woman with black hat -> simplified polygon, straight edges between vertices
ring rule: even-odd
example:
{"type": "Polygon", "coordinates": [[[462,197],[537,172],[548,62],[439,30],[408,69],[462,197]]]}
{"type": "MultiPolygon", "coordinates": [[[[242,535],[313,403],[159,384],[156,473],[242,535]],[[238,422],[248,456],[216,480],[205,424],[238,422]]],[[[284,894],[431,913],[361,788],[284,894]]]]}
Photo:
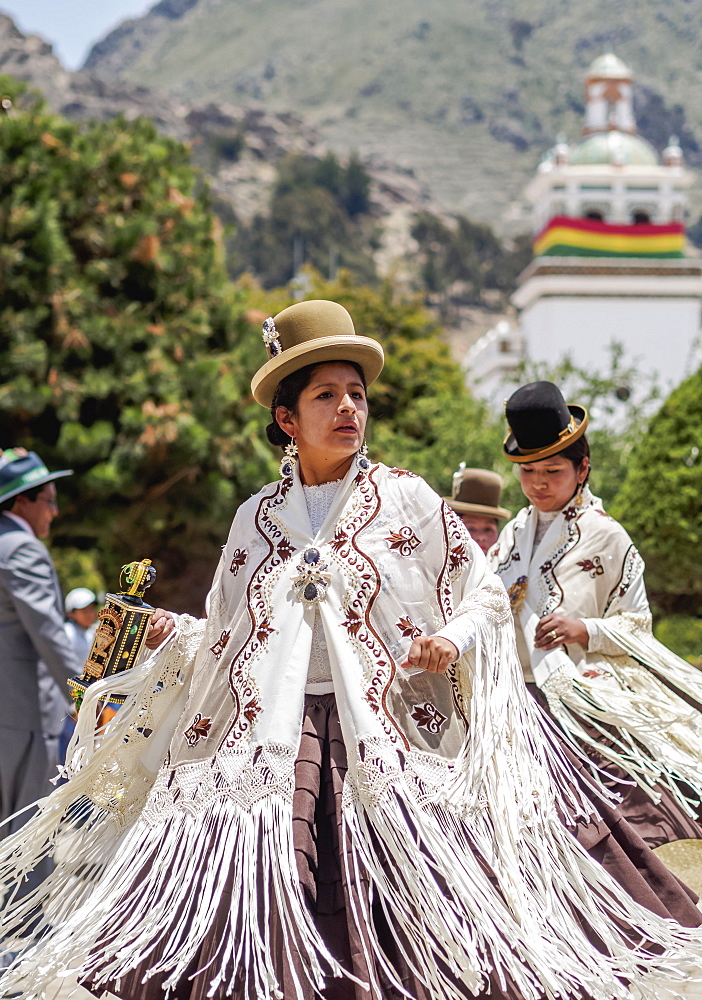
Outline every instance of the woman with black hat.
{"type": "Polygon", "coordinates": [[[629,785],[609,781],[623,797],[621,810],[651,847],[702,834],[697,821],[702,797],[702,714],[693,706],[702,703],[702,678],[699,672],[654,640],[643,578],[643,562],[626,531],[604,511],[601,501],[589,490],[590,452],[585,433],[589,418],[584,406],[567,405],[558,387],[549,382],[535,382],[518,389],[505,404],[509,432],[504,445],[505,456],[518,466],[523,493],[530,502],[504,529],[490,561],[508,590],[517,628],[518,645],[526,679],[538,686],[557,720],[612,777],[627,778],[629,785]]]}
{"type": "Polygon", "coordinates": [[[573,785],[568,764],[522,685],[506,594],[454,514],[419,477],[372,461],[365,455],[366,385],[379,375],[383,359],[380,345],[356,334],[348,312],[333,302],[304,302],[290,307],[263,325],[269,358],[252,382],[253,396],[273,412],[268,437],[286,447],[280,477],[242,505],[236,515],[211,589],[207,621],[181,617],[165,647],[118,680],[96,682],[84,697],[69,783],[46,800],[24,836],[0,854],[0,884],[9,884],[62,840],[68,857],[29,905],[7,906],[0,931],[10,936],[32,918],[40,941],[13,966],[2,986],[32,1000],[69,968],[98,995],[104,987],[124,1000],[154,1000],[169,992],[179,1000],[358,998],[456,1000],[484,994],[517,1000],[562,997],[631,1000],[627,982],[636,982],[637,996],[654,1000],[660,984],[687,978],[688,959],[701,953],[700,936],[635,904],[566,830],[562,818],[588,820],[592,807],[573,785]],[[94,702],[112,692],[131,695],[98,744],[93,739],[94,702]]]}

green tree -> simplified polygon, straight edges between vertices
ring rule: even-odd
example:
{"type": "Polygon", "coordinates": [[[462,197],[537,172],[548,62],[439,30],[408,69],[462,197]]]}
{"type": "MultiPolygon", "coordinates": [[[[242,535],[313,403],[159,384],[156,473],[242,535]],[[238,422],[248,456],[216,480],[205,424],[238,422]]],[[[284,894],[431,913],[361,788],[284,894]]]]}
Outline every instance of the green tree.
{"type": "Polygon", "coordinates": [[[270,452],[260,441],[261,414],[249,395],[249,375],[259,362],[258,333],[247,320],[245,299],[228,285],[217,228],[207,197],[181,144],[162,138],[147,120],[87,124],[82,128],[46,111],[39,101],[5,78],[0,89],[15,105],[0,125],[0,446],[18,444],[38,451],[51,467],[74,467],[77,476],[61,482],[62,517],[55,524],[54,546],[61,566],[87,573],[99,568],[108,586],[115,586],[117,566],[136,557],[154,556],[161,576],[154,598],[172,607],[198,610],[226,527],[238,502],[261,483],[261,470],[272,466],[270,452]]]}
{"type": "Polygon", "coordinates": [[[664,611],[699,615],[702,609],[702,463],[702,369],[685,381],[673,391],[650,422],[648,430],[634,451],[628,465],[626,478],[612,511],[630,531],[646,562],[647,585],[658,607],[664,611]]]}
{"type": "Polygon", "coordinates": [[[376,222],[368,215],[370,177],[357,157],[352,157],[346,167],[329,151],[323,159],[291,153],[281,161],[267,212],[258,214],[248,225],[239,224],[229,244],[231,272],[234,276],[248,270],[267,288],[271,289],[288,283],[304,263],[331,276],[340,267],[351,271],[362,281],[375,281],[375,270],[371,254],[376,222]]]}

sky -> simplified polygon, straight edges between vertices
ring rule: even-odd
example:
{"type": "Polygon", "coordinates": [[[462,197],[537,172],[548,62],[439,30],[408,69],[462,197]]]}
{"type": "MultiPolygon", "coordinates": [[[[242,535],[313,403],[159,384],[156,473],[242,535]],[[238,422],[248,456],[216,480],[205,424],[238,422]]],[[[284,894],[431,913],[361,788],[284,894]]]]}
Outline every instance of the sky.
{"type": "Polygon", "coordinates": [[[158,0],[0,0],[0,11],[12,17],[20,30],[26,34],[37,34],[53,45],[54,51],[65,67],[72,70],[80,67],[92,45],[125,19],[144,14],[158,0]]]}

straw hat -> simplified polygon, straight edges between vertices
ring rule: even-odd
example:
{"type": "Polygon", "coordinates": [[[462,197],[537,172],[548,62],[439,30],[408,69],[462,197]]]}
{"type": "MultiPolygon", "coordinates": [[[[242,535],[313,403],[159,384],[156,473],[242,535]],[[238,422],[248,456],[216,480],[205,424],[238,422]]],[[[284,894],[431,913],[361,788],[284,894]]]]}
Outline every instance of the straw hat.
{"type": "Polygon", "coordinates": [[[382,346],[370,338],[357,335],[350,314],[341,304],[326,300],[308,300],[288,307],[263,323],[263,338],[270,358],[253,377],[251,385],[253,396],[263,406],[270,407],[277,387],[283,378],[308,365],[336,361],[356,362],[363,369],[368,385],[376,380],[383,367],[384,358],[382,346]]]}
{"type": "Polygon", "coordinates": [[[469,513],[508,520],[512,512],[500,506],[500,501],[503,484],[502,478],[496,473],[488,470],[465,467],[465,463],[461,463],[458,470],[453,477],[452,496],[443,498],[453,510],[460,514],[469,513]]]}
{"type": "Polygon", "coordinates": [[[505,415],[510,429],[503,446],[504,453],[510,461],[520,463],[534,462],[557,454],[567,448],[583,435],[588,424],[588,415],[584,406],[566,403],[559,388],[551,382],[538,381],[519,388],[505,403],[505,415]]]}

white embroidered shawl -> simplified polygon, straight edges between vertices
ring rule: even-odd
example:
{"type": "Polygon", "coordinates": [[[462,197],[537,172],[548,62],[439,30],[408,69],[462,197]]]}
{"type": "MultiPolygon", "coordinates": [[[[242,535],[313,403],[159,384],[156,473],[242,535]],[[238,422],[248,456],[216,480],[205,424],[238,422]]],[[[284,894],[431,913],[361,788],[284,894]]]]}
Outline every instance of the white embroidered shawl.
{"type": "MultiPolygon", "coordinates": [[[[568,732],[592,746],[626,770],[655,799],[660,798],[653,785],[662,781],[693,817],[700,802],[689,801],[677,782],[683,781],[702,799],[702,716],[670,688],[670,684],[702,704],[702,674],[652,637],[650,612],[643,581],[644,563],[625,530],[604,511],[601,501],[585,486],[581,494],[555,517],[537,547],[533,547],[538,516],[534,507],[525,508],[504,528],[497,545],[489,554],[490,562],[508,590],[517,623],[523,634],[522,656],[528,655],[534,680],[546,694],[551,709],[568,732]],[[587,649],[575,644],[545,652],[534,648],[534,634],[540,617],[556,612],[585,620],[591,634],[587,649]],[[613,745],[595,742],[581,724],[580,719],[603,733],[602,726],[617,727],[613,745]]],[[[605,735],[612,740],[609,728],[605,735]]]]}
{"type": "MultiPolygon", "coordinates": [[[[146,958],[176,984],[212,929],[227,879],[233,891],[216,958],[208,968],[212,989],[236,990],[261,999],[278,996],[272,957],[272,913],[279,915],[284,948],[299,954],[308,977],[321,989],[325,968],[340,973],[310,918],[297,877],[292,834],[292,799],[313,617],[298,595],[311,584],[327,592],[320,603],[349,763],[343,796],[344,837],[349,849],[348,878],[364,872],[432,1000],[452,1000],[484,989],[491,969],[530,1000],[587,994],[596,1000],[631,997],[626,981],[652,1000],[659,986],[687,978],[689,957],[701,952],[700,934],[659,918],[635,904],[577,844],[558,817],[589,810],[569,787],[569,772],[523,685],[507,597],[458,519],[422,480],[404,471],[373,465],[366,474],[351,468],[320,531],[313,538],[300,482],[294,477],[266,487],[237,512],[212,588],[207,623],[181,618],[177,637],[120,681],[129,698],[100,742],[90,730],[96,700],[116,683],[94,685],[83,703],[68,785],[56,789],[21,833],[0,843],[0,881],[9,885],[58,844],[61,861],[36,896],[6,905],[0,933],[8,942],[42,906],[46,937],[17,960],[2,984],[31,1000],[68,969],[99,983],[119,976],[146,958]],[[475,648],[442,676],[398,667],[414,635],[433,632],[458,613],[470,616],[477,636],[475,648]],[[607,955],[593,948],[584,926],[608,944],[607,955]]],[[[366,911],[351,913],[376,961],[392,977],[366,911]]],[[[370,982],[368,996],[381,997],[380,983],[370,982]]]]}

